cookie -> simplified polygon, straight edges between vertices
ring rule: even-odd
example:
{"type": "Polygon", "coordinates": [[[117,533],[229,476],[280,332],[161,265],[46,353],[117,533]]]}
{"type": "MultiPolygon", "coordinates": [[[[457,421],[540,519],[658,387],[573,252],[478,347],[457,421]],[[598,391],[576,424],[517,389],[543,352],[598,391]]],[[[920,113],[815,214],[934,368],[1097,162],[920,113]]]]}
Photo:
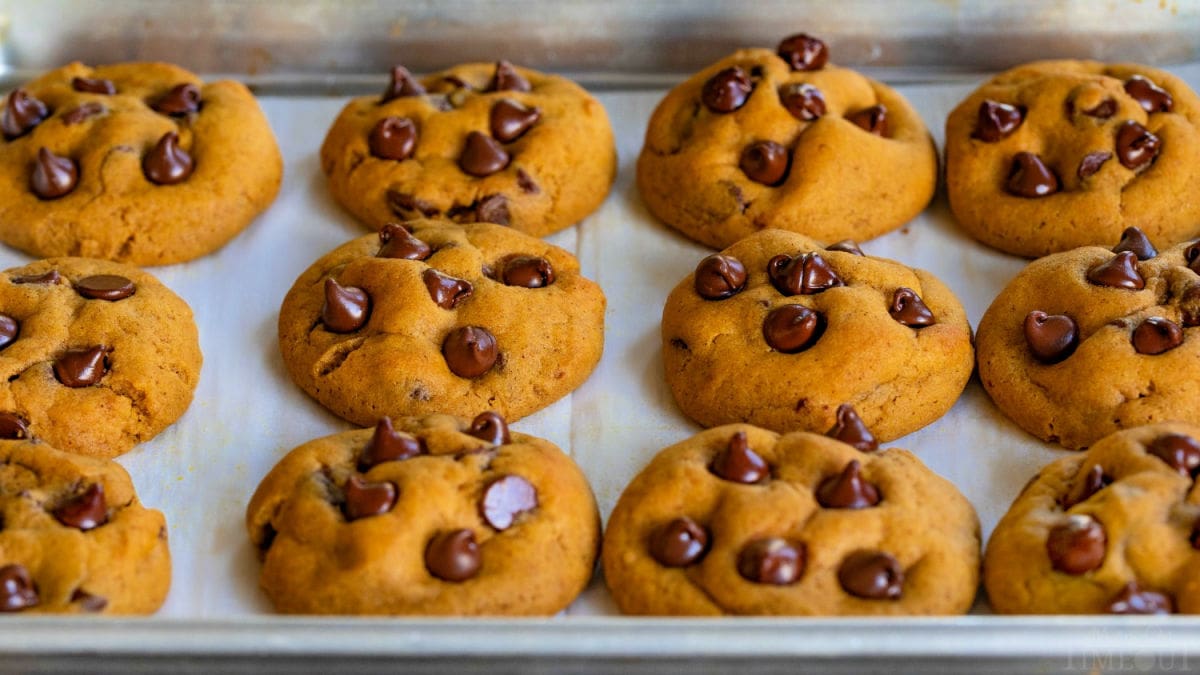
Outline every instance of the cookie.
{"type": "MultiPolygon", "coordinates": [[[[37,440],[0,440],[0,597],[0,612],[106,614],[152,614],[163,604],[170,585],[171,567],[165,519],[160,512],[142,507],[127,472],[117,463],[63,452],[37,440]]],[[[0,412],[0,425],[11,425],[11,417],[0,412]]]]}
{"type": "Polygon", "coordinates": [[[301,275],[285,298],[279,316],[279,344],[290,375],[299,387],[335,414],[366,427],[385,414],[396,417],[439,412],[469,416],[479,409],[492,409],[513,420],[543,408],[578,387],[594,369],[602,352],[605,299],[598,285],[580,276],[578,261],[566,251],[509,228],[487,223],[456,224],[446,221],[420,220],[386,226],[381,232],[356,239],[325,255],[301,275]]]}
{"type": "Polygon", "coordinates": [[[599,516],[590,488],[578,467],[554,445],[542,439],[511,431],[503,418],[489,411],[471,420],[444,415],[379,421],[375,428],[345,432],[311,441],[289,452],[265,478],[249,503],[246,518],[249,534],[264,560],[259,583],[279,612],[318,614],[547,615],[561,611],[583,590],[591,577],[599,542],[599,516]]]}
{"type": "Polygon", "coordinates": [[[38,257],[77,256],[108,259],[139,265],[163,265],[197,258],[222,247],[274,201],[281,181],[282,161],[271,128],[246,86],[232,81],[205,83],[186,70],[166,63],[126,63],[94,67],[73,63],[46,74],[9,94],[0,122],[5,141],[0,144],[0,241],[38,257]]]}
{"type": "Polygon", "coordinates": [[[1120,431],[1104,437],[1087,451],[1055,461],[1042,469],[1021,492],[988,541],[984,570],[985,585],[994,611],[1011,614],[1121,614],[1200,613],[1200,586],[1194,582],[1200,567],[1200,493],[1194,485],[1200,470],[1200,426],[1172,421],[1120,431]]]}
{"type": "Polygon", "coordinates": [[[1031,63],[1006,71],[988,81],[955,108],[946,121],[946,181],[950,207],[961,226],[981,242],[1007,252],[1030,257],[1115,241],[1127,227],[1139,227],[1157,246],[1169,246],[1200,233],[1200,100],[1184,81],[1166,72],[1140,65],[1058,60],[1031,63]]]}
{"type": "Polygon", "coordinates": [[[979,323],[977,341],[980,381],[998,407],[1021,428],[1040,438],[1073,449],[1082,448],[1117,430],[1173,419],[1199,424],[1200,337],[1192,329],[1200,324],[1200,244],[1183,244],[1158,252],[1138,230],[1131,230],[1113,250],[1092,245],[1048,256],[1028,264],[996,298],[979,323]]]}
{"type": "Polygon", "coordinates": [[[798,430],[824,431],[834,423],[838,405],[851,403],[881,440],[891,440],[927,425],[947,412],[964,388],[974,366],[970,327],[958,299],[933,275],[884,259],[865,255],[850,241],[825,248],[805,236],[776,229],[751,235],[718,254],[707,257],[669,295],[662,316],[662,350],[667,382],[682,412],[706,427],[742,421],[782,432],[798,430]]]}
{"type": "Polygon", "coordinates": [[[951,483],[932,472],[908,451],[895,448],[869,454],[839,440],[801,431],[782,436],[750,425],[729,425],[710,429],[660,452],[626,488],[607,523],[603,547],[603,574],[621,611],[630,614],[673,615],[893,615],[966,613],[975,598],[980,558],[979,522],[972,507],[951,483]]]}
{"type": "Polygon", "coordinates": [[[334,198],[365,225],[374,229],[396,220],[441,217],[456,221],[501,223],[535,236],[544,236],[577,223],[598,208],[612,186],[616,170],[615,140],[604,107],[578,85],[564,78],[514,66],[502,60],[494,64],[476,63],[461,65],[417,79],[401,66],[393,67],[390,83],[382,96],[361,97],[350,102],[334,122],[321,148],[321,163],[334,198]]]}
{"type": "Polygon", "coordinates": [[[937,180],[937,154],[930,135],[911,105],[893,89],[851,70],[829,64],[825,43],[804,34],[786,38],[775,52],[765,49],[742,49],[698,73],[669,92],[651,116],[637,167],[637,186],[646,205],[657,218],[687,236],[710,247],[721,248],[764,228],[786,229],[826,241],[871,239],[912,220],[931,200],[937,180]]]}

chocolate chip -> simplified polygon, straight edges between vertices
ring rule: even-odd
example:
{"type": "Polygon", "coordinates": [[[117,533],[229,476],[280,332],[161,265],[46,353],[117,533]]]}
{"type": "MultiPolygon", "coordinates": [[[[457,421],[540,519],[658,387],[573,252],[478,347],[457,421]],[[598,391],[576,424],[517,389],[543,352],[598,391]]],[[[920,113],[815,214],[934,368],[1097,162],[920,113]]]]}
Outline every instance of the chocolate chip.
{"type": "Polygon", "coordinates": [[[349,478],[343,488],[344,497],[343,512],[348,521],[352,521],[382,514],[389,512],[395,505],[397,498],[397,488],[392,482],[369,482],[357,475],[349,478]]]}
{"type": "Polygon", "coordinates": [[[103,597],[91,594],[77,587],[72,593],[70,600],[71,603],[78,604],[83,611],[92,613],[101,612],[107,607],[108,603],[107,599],[103,597]]]}
{"type": "Polygon", "coordinates": [[[378,421],[371,439],[365,447],[359,457],[358,464],[360,471],[365,471],[381,463],[406,460],[419,455],[428,453],[423,440],[400,434],[395,431],[390,417],[384,416],[378,421]]]}
{"type": "Polygon", "coordinates": [[[837,408],[835,424],[827,431],[825,435],[854,447],[860,451],[866,453],[873,452],[878,449],[878,442],[868,429],[862,420],[850,404],[842,404],[837,408]]]}
{"type": "Polygon", "coordinates": [[[494,530],[503,531],[510,527],[518,515],[531,511],[538,506],[537,491],[530,482],[521,476],[509,474],[492,481],[485,490],[479,507],[485,520],[494,530]]]}
{"type": "Polygon", "coordinates": [[[1097,151],[1086,154],[1081,161],[1077,173],[1078,177],[1082,179],[1091,176],[1098,172],[1105,162],[1112,158],[1112,153],[1107,151],[1097,151]]]}
{"type": "Polygon", "coordinates": [[[6,314],[0,313],[0,350],[5,348],[15,341],[19,334],[19,322],[14,318],[6,314]]]}
{"type": "Polygon", "coordinates": [[[667,567],[685,567],[698,562],[706,552],[709,542],[709,535],[703,527],[688,517],[680,517],[669,522],[652,535],[649,544],[649,552],[656,561],[667,567]]]}
{"type": "Polygon", "coordinates": [[[1161,139],[1134,120],[1127,120],[1118,127],[1115,144],[1116,154],[1119,162],[1128,169],[1135,170],[1147,165],[1153,161],[1161,149],[1161,139]]]}
{"type": "Polygon", "coordinates": [[[814,86],[804,83],[789,83],[780,88],[779,95],[782,104],[793,117],[803,121],[811,121],[822,117],[827,111],[826,104],[820,91],[814,86]]]}
{"type": "Polygon", "coordinates": [[[164,95],[151,105],[152,109],[161,114],[172,116],[182,116],[199,111],[201,103],[201,92],[194,84],[186,83],[175,86],[164,95]]]}
{"type": "Polygon", "coordinates": [[[1077,576],[1098,569],[1106,557],[1107,539],[1103,526],[1091,515],[1077,514],[1068,516],[1067,521],[1050,529],[1046,542],[1046,550],[1053,568],[1064,573],[1077,576]]]}
{"type": "Polygon", "coordinates": [[[888,553],[872,551],[856,551],[845,558],[838,570],[838,579],[841,586],[847,593],[856,597],[872,600],[896,600],[901,597],[904,580],[904,573],[898,561],[888,553]]]}
{"type": "Polygon", "coordinates": [[[1173,105],[1173,99],[1170,93],[1156,85],[1155,83],[1140,75],[1134,75],[1124,83],[1124,90],[1139,103],[1145,112],[1153,114],[1159,112],[1171,112],[1173,105]]]}
{"type": "Polygon", "coordinates": [[[781,41],[777,49],[777,54],[795,71],[808,71],[819,70],[826,65],[829,55],[827,45],[821,40],[806,34],[802,33],[787,37],[781,41]]]}
{"type": "Polygon", "coordinates": [[[723,479],[734,482],[745,484],[753,484],[758,483],[769,476],[770,470],[766,461],[749,447],[745,432],[739,431],[734,434],[726,447],[716,454],[709,468],[714,474],[723,479]]]}
{"type": "Polygon", "coordinates": [[[511,91],[528,92],[532,88],[530,82],[518,72],[512,64],[505,60],[501,60],[496,63],[494,74],[487,91],[511,91]]]}
{"type": "Polygon", "coordinates": [[[1066,315],[1049,315],[1044,312],[1035,310],[1029,313],[1024,322],[1024,335],[1034,358],[1045,364],[1051,364],[1063,361],[1073,353],[1078,344],[1078,329],[1075,321],[1066,315]]]}
{"type": "Polygon", "coordinates": [[[1132,335],[1132,343],[1136,351],[1141,354],[1152,355],[1157,355],[1178,347],[1184,340],[1183,330],[1179,325],[1172,321],[1163,317],[1149,317],[1136,327],[1132,335]]]}
{"type": "Polygon", "coordinates": [[[17,612],[38,605],[39,600],[37,588],[28,571],[24,566],[17,564],[8,564],[0,568],[0,612],[17,612]]]}
{"type": "Polygon", "coordinates": [[[731,297],[744,289],[747,279],[747,275],[744,265],[735,257],[719,254],[714,254],[706,257],[698,264],[694,276],[694,288],[697,294],[707,300],[721,300],[731,297]]]}
{"type": "Polygon", "coordinates": [[[43,146],[39,151],[30,182],[32,192],[42,200],[51,200],[59,198],[69,193],[75,189],[78,179],[78,170],[74,160],[56,155],[43,146]]]}
{"type": "Polygon", "coordinates": [[[324,286],[325,299],[321,311],[321,319],[327,331],[338,333],[347,333],[359,330],[367,321],[370,314],[370,298],[367,292],[361,288],[348,286],[344,287],[331,277],[327,277],[324,286]]]}
{"type": "Polygon", "coordinates": [[[506,99],[501,99],[492,106],[489,117],[489,124],[492,136],[503,143],[509,143],[519,138],[538,122],[541,116],[540,110],[536,108],[528,108],[517,102],[506,99]]]}
{"type": "Polygon", "coordinates": [[[1112,258],[1092,267],[1087,274],[1088,281],[1095,285],[1133,290],[1142,290],[1145,286],[1145,281],[1136,268],[1137,256],[1133,251],[1123,251],[1112,258]]]}
{"type": "Polygon", "coordinates": [[[108,371],[107,356],[108,351],[105,347],[99,346],[94,347],[69,349],[57,358],[52,368],[59,382],[70,388],[80,388],[90,386],[100,381],[108,371]]]}
{"type": "Polygon", "coordinates": [[[889,309],[889,313],[892,318],[903,325],[916,328],[925,327],[936,323],[933,314],[918,295],[911,289],[902,287],[895,290],[889,309]]]}
{"type": "Polygon", "coordinates": [[[1116,101],[1110,98],[1106,98],[1091,109],[1080,111],[1085,115],[1103,119],[1107,119],[1113,116],[1117,110],[1117,105],[1116,101]]]}
{"type": "Polygon", "coordinates": [[[768,261],[767,268],[768,277],[777,290],[785,296],[817,294],[834,287],[842,286],[845,284],[824,258],[817,253],[806,253],[799,256],[776,255],[768,261]]]}
{"type": "Polygon", "coordinates": [[[846,119],[867,132],[886,138],[889,132],[889,123],[887,110],[885,106],[880,104],[858,111],[847,116],[846,119]]]}
{"type": "Polygon", "coordinates": [[[827,508],[858,510],[875,506],[880,502],[881,497],[876,486],[863,479],[861,475],[861,463],[857,460],[851,460],[839,474],[827,477],[818,486],[815,492],[818,503],[827,508]]]}
{"type": "Polygon", "coordinates": [[[439,214],[440,210],[435,206],[413,195],[389,189],[386,193],[386,199],[389,207],[396,215],[407,218],[417,215],[431,217],[439,214]]]}
{"type": "Polygon", "coordinates": [[[1128,227],[1123,231],[1121,240],[1111,251],[1117,253],[1128,251],[1134,252],[1138,259],[1144,261],[1155,257],[1158,253],[1157,251],[1143,231],[1136,227],[1128,227]]]}
{"type": "Polygon", "coordinates": [[[802,543],[794,543],[781,538],[772,537],[755,540],[746,545],[739,554],[737,562],[738,573],[744,578],[755,583],[777,585],[787,585],[797,582],[803,574],[806,563],[806,549],[802,543]]]}
{"type": "Polygon", "coordinates": [[[1117,615],[1166,615],[1174,612],[1174,603],[1170,597],[1161,593],[1140,589],[1135,582],[1130,582],[1112,599],[1106,609],[1107,613],[1117,615]]]}
{"type": "Polygon", "coordinates": [[[1176,434],[1168,434],[1157,438],[1148,446],[1147,451],[1152,455],[1160,459],[1177,472],[1186,477],[1194,477],[1200,467],[1200,443],[1190,437],[1176,434]]]}
{"type": "Polygon", "coordinates": [[[770,186],[777,186],[782,183],[787,176],[790,164],[790,155],[785,147],[773,141],[757,141],[745,147],[740,157],[739,166],[743,172],[750,180],[770,186]]]}
{"type": "Polygon", "coordinates": [[[30,437],[27,421],[15,413],[9,412],[0,412],[0,439],[13,440],[25,439],[30,437]]]}
{"type": "Polygon", "coordinates": [[[858,244],[854,240],[846,239],[835,243],[826,247],[826,250],[831,251],[838,251],[866,257],[864,253],[858,244]]]}
{"type": "Polygon", "coordinates": [[[1189,540],[1193,548],[1193,549],[1200,550],[1200,518],[1198,518],[1193,525],[1192,531],[1189,537],[1189,540]]]}
{"type": "Polygon", "coordinates": [[[194,160],[179,144],[179,135],[174,132],[167,132],[145,156],[142,163],[143,172],[148,180],[158,185],[172,185],[177,184],[185,180],[193,173],[195,166],[194,160]]]}
{"type": "Polygon", "coordinates": [[[475,326],[463,326],[455,329],[449,333],[443,341],[442,352],[449,368],[455,375],[466,378],[475,378],[486,374],[496,363],[498,356],[497,344],[494,336],[484,328],[475,326]]]}
{"type": "Polygon", "coordinates": [[[1077,477],[1075,482],[1080,483],[1080,492],[1078,496],[1072,499],[1064,499],[1063,504],[1065,508],[1070,508],[1089,499],[1098,492],[1112,483],[1112,480],[1104,474],[1103,466],[1095,463],[1087,473],[1083,475],[1082,481],[1077,477]]]}
{"type": "Polygon", "coordinates": [[[117,301],[132,296],[135,292],[135,284],[129,279],[121,275],[92,275],[79,280],[74,285],[76,292],[87,299],[98,299],[110,301],[117,301]]]}
{"type": "Polygon", "coordinates": [[[476,222],[492,223],[502,225],[510,225],[510,217],[507,198],[501,194],[493,194],[482,197],[478,202],[475,208],[475,214],[476,222]]]}
{"type": "Polygon", "coordinates": [[[473,286],[467,281],[447,276],[433,269],[426,269],[422,275],[422,279],[434,303],[443,309],[454,309],[463,301],[473,294],[473,286]]]}
{"type": "Polygon", "coordinates": [[[72,88],[76,91],[80,92],[107,95],[112,95],[116,94],[116,88],[113,82],[107,79],[75,77],[72,80],[72,88]]]}
{"type": "Polygon", "coordinates": [[[368,141],[370,153],[375,157],[387,160],[402,161],[407,159],[413,154],[417,142],[418,134],[416,126],[410,118],[390,116],[379,120],[373,127],[369,134],[368,141]]]}
{"type": "Polygon", "coordinates": [[[799,353],[811,347],[819,339],[825,328],[824,318],[819,312],[800,305],[791,304],[778,307],[769,313],[763,323],[763,335],[766,342],[772,349],[787,354],[799,353]]]}
{"type": "Polygon", "coordinates": [[[90,530],[105,524],[108,520],[107,509],[103,487],[98,483],[93,483],[85,491],[59,506],[53,513],[54,517],[65,525],[84,531],[90,530]]]}
{"type": "Polygon", "coordinates": [[[38,275],[19,276],[11,278],[12,284],[24,284],[53,285],[58,284],[61,278],[61,276],[57,270],[52,269],[42,274],[38,275]]]}
{"type": "Polygon", "coordinates": [[[743,106],[752,92],[753,88],[750,78],[742,68],[735,66],[720,71],[706,81],[702,88],[701,95],[701,100],[706,107],[714,113],[723,114],[732,112],[743,106]]]}
{"type": "Polygon", "coordinates": [[[467,137],[463,152],[458,161],[460,168],[465,172],[476,177],[485,177],[502,170],[507,167],[510,161],[510,156],[499,144],[494,138],[473,130],[467,137]]]}
{"type": "Polygon", "coordinates": [[[88,101],[65,113],[61,117],[63,124],[68,126],[81,123],[93,116],[103,113],[106,109],[102,104],[94,101],[88,101]]]}
{"type": "Polygon", "coordinates": [[[520,189],[527,194],[536,194],[540,193],[540,189],[531,176],[522,169],[517,169],[517,182],[520,189]]]}
{"type": "Polygon", "coordinates": [[[481,567],[481,554],[473,532],[467,528],[438,533],[430,540],[425,552],[425,562],[427,570],[434,576],[445,581],[460,582],[475,576],[481,567]]]}
{"type": "Polygon", "coordinates": [[[23,89],[18,88],[11,93],[7,99],[3,113],[0,117],[0,127],[6,140],[13,140],[26,134],[39,124],[50,114],[46,105],[23,89]]]}
{"type": "Polygon", "coordinates": [[[1193,243],[1186,248],[1184,252],[1184,258],[1189,268],[1200,275],[1200,241],[1193,243]]]}
{"type": "Polygon", "coordinates": [[[426,90],[412,75],[404,66],[396,65],[391,68],[389,84],[381,98],[380,103],[385,103],[397,98],[425,95],[426,90]]]}
{"type": "Polygon", "coordinates": [[[379,234],[381,246],[375,257],[424,261],[433,253],[431,247],[423,241],[417,238],[403,225],[390,223],[384,225],[379,234]]]}
{"type": "Polygon", "coordinates": [[[1006,183],[1008,192],[1017,196],[1028,198],[1034,198],[1047,196],[1059,191],[1060,187],[1059,179],[1051,169],[1047,167],[1037,155],[1027,152],[1020,152],[1014,156],[1009,176],[1006,183]]]}
{"type": "Polygon", "coordinates": [[[998,142],[1015,132],[1023,123],[1025,112],[1023,108],[1004,103],[988,100],[984,100],[979,107],[977,123],[973,137],[988,143],[998,142]]]}
{"type": "Polygon", "coordinates": [[[488,411],[478,414],[468,428],[465,433],[495,446],[508,444],[512,441],[507,424],[504,418],[496,412],[488,411]]]}
{"type": "Polygon", "coordinates": [[[550,262],[545,258],[534,256],[519,255],[510,257],[504,264],[501,279],[507,286],[515,286],[533,289],[546,287],[554,283],[555,275],[550,262]]]}

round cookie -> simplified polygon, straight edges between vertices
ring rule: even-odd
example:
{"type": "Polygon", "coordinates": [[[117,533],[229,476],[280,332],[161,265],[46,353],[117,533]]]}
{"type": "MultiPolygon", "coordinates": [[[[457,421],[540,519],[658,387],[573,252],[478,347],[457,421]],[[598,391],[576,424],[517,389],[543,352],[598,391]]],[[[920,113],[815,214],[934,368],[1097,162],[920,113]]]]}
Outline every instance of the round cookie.
{"type": "Polygon", "coordinates": [[[971,505],[949,482],[929,470],[913,454],[898,448],[868,454],[837,440],[803,431],[782,436],[750,425],[728,425],[708,430],[660,452],[623,492],[607,524],[603,547],[604,576],[622,613],[668,615],[872,615],[963,614],[972,606],[978,582],[980,540],[978,519],[971,505]]]}
{"type": "Polygon", "coordinates": [[[171,582],[171,567],[165,520],[160,512],[142,507],[127,473],[118,463],[61,452],[40,441],[0,440],[0,593],[0,612],[59,613],[152,614],[163,604],[171,582]]]}
{"type": "Polygon", "coordinates": [[[395,220],[443,217],[459,222],[489,222],[503,224],[536,236],[544,236],[577,223],[600,206],[611,186],[616,172],[615,140],[604,107],[578,85],[564,78],[514,66],[502,60],[496,64],[472,63],[458,66],[417,79],[401,66],[393,68],[390,84],[382,96],[361,97],[350,102],[335,121],[321,148],[321,162],[335,200],[373,230],[395,220]]]}
{"type": "Polygon", "coordinates": [[[271,130],[249,89],[234,81],[202,82],[192,73],[166,63],[126,63],[94,67],[73,63],[45,74],[9,95],[0,122],[5,141],[0,142],[0,241],[38,257],[77,256],[108,259],[140,265],[161,265],[194,259],[222,247],[275,199],[281,181],[282,160],[271,130]]]}
{"type": "Polygon", "coordinates": [[[1171,421],[1112,433],[1099,441],[1089,451],[1058,460],[1043,468],[1028,484],[995,529],[988,543],[984,568],[985,583],[994,611],[1011,614],[1067,614],[1112,613],[1121,614],[1200,613],[1200,586],[1194,582],[1200,570],[1200,493],[1194,482],[1200,471],[1200,426],[1171,421]]]}
{"type": "Polygon", "coordinates": [[[915,217],[932,198],[937,180],[937,154],[929,133],[910,104],[894,90],[857,72],[827,64],[828,53],[823,42],[800,34],[783,40],[777,53],[766,49],[742,49],[691,77],[667,94],[651,117],[637,168],[637,188],[650,211],[663,222],[702,244],[720,249],[765,227],[796,231],[820,240],[869,239],[896,228],[915,217]]]}
{"type": "Polygon", "coordinates": [[[53,258],[0,273],[0,438],[39,438],[64,451],[111,459],[154,437],[181,416],[191,402],[202,363],[197,330],[188,305],[151,275],[130,265],[82,258],[53,258]]]}
{"type": "Polygon", "coordinates": [[[706,427],[742,421],[783,432],[797,430],[821,431],[832,425],[838,405],[850,402],[881,440],[891,440],[925,426],[948,411],[964,388],[974,366],[970,327],[959,300],[933,275],[889,260],[866,256],[849,241],[825,248],[800,234],[768,229],[743,239],[719,254],[707,257],[669,294],[662,317],[662,350],[667,382],[682,412],[706,427]]]}
{"type": "Polygon", "coordinates": [[[961,226],[985,244],[1010,253],[1032,257],[1116,240],[1127,226],[1140,227],[1158,246],[1168,246],[1200,233],[1200,100],[1184,81],[1168,73],[1141,65],[1059,60],[1030,63],[1005,72],[988,81],[955,108],[946,121],[946,180],[950,207],[961,226]]]}
{"type": "Polygon", "coordinates": [[[384,415],[399,417],[437,412],[465,415],[486,407],[514,420],[543,408],[578,387],[594,369],[602,352],[605,299],[598,285],[580,276],[578,261],[566,251],[509,228],[487,223],[455,224],[446,221],[420,220],[386,227],[380,233],[357,238],[324,256],[302,274],[283,301],[279,319],[279,345],[292,379],[308,394],[339,416],[365,427],[384,415]]]}
{"type": "Polygon", "coordinates": [[[1200,246],[1181,244],[1158,254],[1137,230],[1131,230],[1114,251],[1092,245],[1048,256],[1028,264],[996,298],[979,323],[977,341],[980,380],[996,405],[1020,427],[1042,439],[1073,449],[1083,448],[1116,430],[1175,419],[1200,424],[1200,339],[1192,329],[1200,323],[1200,246]]]}
{"type": "Polygon", "coordinates": [[[279,611],[289,613],[332,614],[507,615],[551,615],[563,609],[585,588],[592,574],[599,542],[599,516],[590,488],[578,467],[551,442],[510,431],[501,416],[488,412],[470,420],[443,415],[380,421],[375,427],[322,437],[292,450],[264,479],[247,507],[247,528],[264,561],[259,583],[279,611]]]}

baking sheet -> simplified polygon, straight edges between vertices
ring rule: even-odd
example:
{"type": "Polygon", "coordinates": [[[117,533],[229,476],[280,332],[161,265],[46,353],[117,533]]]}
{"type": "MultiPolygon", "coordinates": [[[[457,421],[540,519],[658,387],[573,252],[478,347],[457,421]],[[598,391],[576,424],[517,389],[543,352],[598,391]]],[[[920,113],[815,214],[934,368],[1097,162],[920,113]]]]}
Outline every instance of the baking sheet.
{"type": "MultiPolygon", "coordinates": [[[[226,248],[199,261],[150,270],[189,302],[196,314],[205,361],[195,401],[181,420],[154,440],[121,458],[145,503],[166,513],[174,565],[172,590],[159,618],[235,619],[272,611],[257,587],[258,564],[242,523],[246,503],[261,478],[288,450],[312,438],[352,428],[305,396],[288,379],[276,345],[276,323],[281,299],[301,271],[331,248],[367,232],[331,200],[319,167],[318,147],[345,98],[267,97],[261,101],[279,139],[286,165],[282,192],[273,207],[226,248]]],[[[667,292],[709,252],[656,222],[641,203],[634,185],[634,166],[649,115],[664,92],[609,92],[599,95],[615,126],[620,162],[617,184],[600,210],[581,224],[547,238],[580,256],[584,274],[600,283],[608,298],[605,353],[595,373],[576,393],[513,425],[518,430],[547,438],[569,452],[586,472],[606,516],[626,483],[656,452],[701,430],[678,411],[662,378],[658,322],[667,292]]],[[[1066,454],[1027,435],[1004,419],[974,379],[949,414],[928,427],[888,445],[911,449],[932,469],[952,480],[977,507],[986,536],[1024,483],[1040,466],[1066,454]]],[[[904,228],[863,245],[864,251],[933,271],[958,294],[974,327],[993,297],[1026,262],[985,248],[957,229],[940,193],[928,210],[904,228]]],[[[945,115],[975,84],[899,86],[923,117],[940,146],[945,115]]],[[[565,617],[616,613],[599,577],[567,611],[565,617]]],[[[1200,84],[1200,63],[1170,69],[1196,87],[1200,84]]],[[[25,257],[4,248],[0,262],[5,268],[25,263],[25,257]]]]}

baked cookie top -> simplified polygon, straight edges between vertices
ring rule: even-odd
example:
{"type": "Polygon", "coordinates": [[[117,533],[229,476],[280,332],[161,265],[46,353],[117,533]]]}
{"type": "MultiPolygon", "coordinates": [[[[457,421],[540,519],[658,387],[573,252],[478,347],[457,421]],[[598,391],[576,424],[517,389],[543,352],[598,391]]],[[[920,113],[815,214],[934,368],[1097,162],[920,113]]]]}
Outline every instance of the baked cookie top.
{"type": "Polygon", "coordinates": [[[151,614],[164,602],[172,578],[166,526],[162,513],[141,506],[127,472],[117,463],[58,451],[43,442],[0,440],[0,593],[0,612],[58,613],[151,614]]]}
{"type": "Polygon", "coordinates": [[[1112,433],[1099,441],[1088,452],[1064,458],[1044,467],[1018,496],[989,539],[985,562],[985,582],[993,609],[1003,613],[1112,613],[1119,614],[1200,613],[1200,494],[1194,481],[1200,472],[1200,426],[1171,421],[1112,433]]]}
{"type": "Polygon", "coordinates": [[[728,425],[708,430],[660,452],[624,491],[608,522],[603,549],[604,576],[620,609],[625,613],[661,615],[781,614],[802,615],[939,614],[966,613],[975,598],[979,565],[979,524],[973,508],[952,484],[929,470],[912,453],[896,448],[868,454],[831,438],[801,431],[783,436],[750,425],[728,425]]]}
{"type": "Polygon", "coordinates": [[[289,452],[263,481],[248,505],[246,520],[251,539],[264,557],[260,584],[280,612],[322,614],[549,615],[564,609],[584,588],[591,576],[599,542],[599,517],[592,493],[579,468],[551,442],[509,430],[501,416],[488,412],[470,420],[443,415],[380,421],[375,428],[340,433],[312,441],[289,452]]]}
{"type": "Polygon", "coordinates": [[[361,425],[373,424],[381,415],[401,416],[441,412],[468,415],[479,409],[492,409],[513,420],[545,407],[575,389],[592,372],[602,353],[605,299],[598,285],[580,276],[578,261],[564,250],[509,228],[487,223],[455,224],[445,221],[419,220],[385,227],[380,233],[358,238],[325,255],[300,276],[284,300],[279,317],[279,345],[293,381],[335,414],[361,425]]]}
{"type": "Polygon", "coordinates": [[[742,49],[701,71],[669,92],[651,116],[637,168],[637,184],[643,200],[655,216],[692,239],[715,248],[724,247],[763,228],[786,228],[827,242],[850,238],[862,241],[892,230],[915,217],[932,198],[937,178],[937,154],[925,125],[907,101],[893,89],[853,71],[829,64],[825,44],[804,34],[784,39],[776,52],[766,49],[742,49]]]}
{"type": "Polygon", "coordinates": [[[974,364],[970,328],[959,300],[933,275],[889,260],[865,255],[850,241],[825,248],[805,236],[780,230],[768,230],[749,236],[720,253],[706,258],[671,291],[662,313],[662,348],[667,382],[682,411],[705,427],[743,421],[780,431],[801,430],[822,431],[833,424],[838,405],[851,403],[879,438],[889,441],[928,424],[948,411],[965,386],[974,364]]]}
{"type": "Polygon", "coordinates": [[[1200,244],[1181,244],[1158,253],[1137,230],[1131,230],[1114,251],[1092,245],[1044,257],[1029,264],[1002,290],[980,321],[977,339],[980,380],[998,407],[1020,427],[1044,440],[1078,450],[1119,429],[1170,420],[1200,423],[1198,380],[1200,376],[1200,341],[1192,330],[1200,324],[1200,244]]]}
{"type": "Polygon", "coordinates": [[[202,363],[197,330],[188,305],[151,275],[127,264],[82,258],[52,258],[0,273],[0,438],[38,438],[64,451],[104,458],[117,456],[154,437],[181,416],[192,400],[202,363]]]}
{"type": "Polygon", "coordinates": [[[985,83],[955,108],[946,121],[946,180],[951,208],[960,224],[982,242],[1007,252],[1030,257],[1115,241],[1126,227],[1139,226],[1157,246],[1169,246],[1200,233],[1200,100],[1186,83],[1169,73],[1140,65],[1058,60],[1026,64],[1000,74],[985,83]]]}
{"type": "Polygon", "coordinates": [[[539,237],[575,224],[600,206],[615,179],[616,155],[612,128],[602,105],[578,85],[564,78],[514,66],[503,60],[494,64],[476,63],[461,65],[417,79],[401,66],[393,68],[390,84],[382,95],[352,99],[333,124],[321,148],[321,162],[335,200],[373,230],[395,220],[443,217],[459,222],[489,222],[502,224],[539,237]]]}
{"type": "Polygon", "coordinates": [[[0,121],[0,241],[38,257],[77,256],[109,259],[140,265],[161,265],[194,259],[223,246],[273,201],[281,182],[282,162],[272,131],[253,96],[245,86],[234,81],[203,82],[184,69],[166,63],[126,63],[93,67],[74,62],[39,77],[8,95],[0,121]]]}

